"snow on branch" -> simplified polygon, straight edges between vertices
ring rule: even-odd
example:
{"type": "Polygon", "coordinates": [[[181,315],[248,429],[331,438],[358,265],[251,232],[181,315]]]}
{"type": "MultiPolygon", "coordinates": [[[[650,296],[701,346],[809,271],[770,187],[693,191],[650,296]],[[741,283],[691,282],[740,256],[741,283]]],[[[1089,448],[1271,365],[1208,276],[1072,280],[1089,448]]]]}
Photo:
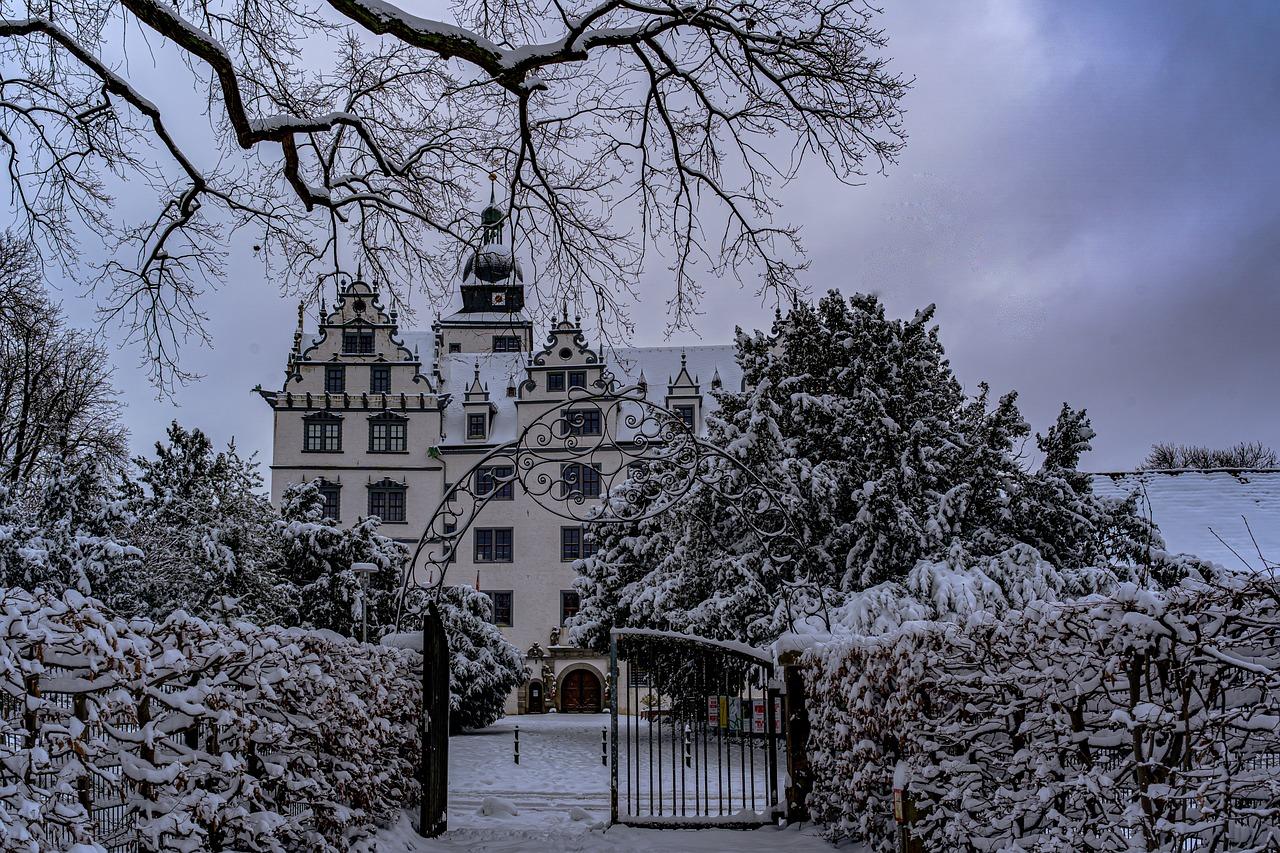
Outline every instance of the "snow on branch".
{"type": "Polygon", "coordinates": [[[417,714],[421,699],[416,654],[295,629],[203,621],[178,611],[162,623],[111,617],[95,602],[69,590],[60,597],[0,588],[0,832],[7,849],[64,849],[72,845],[124,843],[136,837],[145,849],[343,850],[377,821],[390,819],[417,796],[413,757],[418,753],[417,714]]]}

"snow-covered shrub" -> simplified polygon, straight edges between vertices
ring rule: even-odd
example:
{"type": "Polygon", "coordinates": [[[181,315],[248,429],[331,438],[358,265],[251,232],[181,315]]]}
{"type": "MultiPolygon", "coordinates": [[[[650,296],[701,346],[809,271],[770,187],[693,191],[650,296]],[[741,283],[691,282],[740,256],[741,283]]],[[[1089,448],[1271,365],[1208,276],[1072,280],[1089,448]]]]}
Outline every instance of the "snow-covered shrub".
{"type": "Polygon", "coordinates": [[[921,813],[914,830],[927,849],[1071,851],[1273,849],[1280,843],[1280,582],[1270,578],[1219,575],[1210,580],[1188,580],[1163,592],[1120,582],[1112,593],[1061,602],[1038,598],[998,616],[980,609],[959,620],[900,620],[897,628],[877,637],[852,636],[817,646],[803,656],[812,734],[810,740],[815,786],[808,805],[832,838],[866,839],[878,852],[895,850],[890,792],[896,764],[904,762],[921,813]]]}
{"type": "Polygon", "coordinates": [[[412,766],[418,749],[415,715],[421,698],[415,654],[292,629],[205,621],[178,611],[162,623],[109,616],[96,602],[70,590],[59,596],[10,588],[0,593],[0,851],[40,851],[134,835],[151,850],[342,850],[376,820],[388,818],[417,796],[412,766]]]}

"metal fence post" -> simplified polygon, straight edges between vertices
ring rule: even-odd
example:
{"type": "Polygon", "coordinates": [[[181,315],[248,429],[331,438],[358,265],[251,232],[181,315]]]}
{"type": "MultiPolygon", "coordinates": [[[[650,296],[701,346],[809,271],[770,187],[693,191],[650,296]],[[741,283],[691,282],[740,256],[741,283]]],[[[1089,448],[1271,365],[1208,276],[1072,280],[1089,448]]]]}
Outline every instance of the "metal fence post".
{"type": "Polygon", "coordinates": [[[610,641],[609,673],[611,726],[610,733],[610,824],[617,824],[619,815],[618,804],[618,783],[619,779],[618,754],[619,707],[618,696],[618,654],[616,637],[611,636],[610,641]]]}
{"type": "Polygon", "coordinates": [[[788,782],[786,789],[786,818],[788,822],[803,821],[811,819],[807,807],[807,799],[813,788],[813,778],[807,750],[810,728],[809,716],[805,702],[803,675],[794,657],[784,662],[784,732],[786,741],[788,782]]]}

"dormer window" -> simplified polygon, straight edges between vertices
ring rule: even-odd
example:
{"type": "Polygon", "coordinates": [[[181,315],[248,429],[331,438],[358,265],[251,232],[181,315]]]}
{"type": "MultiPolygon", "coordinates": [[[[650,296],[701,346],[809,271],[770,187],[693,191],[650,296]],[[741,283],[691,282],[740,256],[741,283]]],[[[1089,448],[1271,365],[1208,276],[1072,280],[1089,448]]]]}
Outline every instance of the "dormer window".
{"type": "Polygon", "coordinates": [[[357,354],[361,355],[374,354],[374,340],[373,329],[366,327],[356,327],[343,330],[342,350],[344,354],[357,354]]]}
{"type": "Polygon", "coordinates": [[[448,346],[448,350],[449,354],[460,354],[462,351],[462,347],[461,343],[457,342],[451,342],[448,346]]]}
{"type": "Polygon", "coordinates": [[[469,413],[467,416],[467,440],[484,440],[487,436],[487,415],[483,413],[469,413]]]}
{"type": "Polygon", "coordinates": [[[568,371],[567,375],[569,388],[586,388],[586,371],[568,371]]]}
{"type": "Polygon", "coordinates": [[[687,428],[692,431],[695,429],[695,422],[694,405],[685,404],[683,405],[674,405],[672,408],[673,413],[678,419],[682,421],[687,428]]]}
{"type": "Polygon", "coordinates": [[[345,392],[346,388],[346,383],[345,366],[339,365],[325,365],[325,392],[331,394],[340,394],[345,392]]]}
{"type": "Polygon", "coordinates": [[[565,375],[563,371],[551,371],[546,374],[547,380],[547,391],[552,392],[561,392],[565,390],[565,375]]]}
{"type": "Polygon", "coordinates": [[[390,393],[391,379],[391,367],[384,365],[371,367],[370,382],[370,389],[371,393],[390,393]]]}
{"type": "Polygon", "coordinates": [[[369,453],[400,453],[407,452],[407,419],[391,413],[385,413],[370,419],[369,426],[369,453]]]}
{"type": "Polygon", "coordinates": [[[497,335],[493,337],[493,352],[498,353],[508,353],[519,352],[522,350],[520,337],[515,335],[497,335]]]}

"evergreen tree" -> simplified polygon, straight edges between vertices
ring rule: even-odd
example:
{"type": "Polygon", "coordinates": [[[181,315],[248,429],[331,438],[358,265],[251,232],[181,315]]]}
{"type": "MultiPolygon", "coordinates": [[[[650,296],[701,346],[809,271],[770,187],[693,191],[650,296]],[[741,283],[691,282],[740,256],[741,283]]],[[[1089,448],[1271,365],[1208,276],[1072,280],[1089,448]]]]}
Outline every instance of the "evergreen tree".
{"type": "Polygon", "coordinates": [[[139,457],[134,460],[135,475],[124,483],[127,506],[135,518],[129,540],[144,553],[143,575],[135,591],[139,611],[161,618],[178,609],[197,615],[210,615],[225,607],[225,598],[237,599],[240,612],[260,623],[287,619],[293,606],[293,589],[276,574],[280,554],[273,524],[276,515],[264,493],[263,482],[255,460],[241,457],[232,442],[225,451],[215,452],[209,439],[198,429],[187,430],[175,422],[168,429],[168,443],[156,443],[155,458],[139,457]]]}
{"type": "Polygon", "coordinates": [[[350,528],[344,528],[324,516],[324,499],[317,480],[288,487],[282,496],[279,519],[276,523],[280,552],[279,574],[297,589],[297,624],[331,630],[347,636],[358,637],[361,623],[360,605],[361,581],[358,573],[352,570],[353,563],[373,563],[378,569],[366,578],[367,614],[370,638],[377,638],[394,624],[396,605],[407,555],[403,546],[378,532],[380,521],[376,518],[363,518],[350,528]]]}
{"type": "Polygon", "coordinates": [[[68,588],[110,600],[113,589],[129,587],[142,555],[127,542],[130,517],[107,470],[97,460],[83,456],[67,459],[52,456],[21,490],[0,484],[0,587],[43,588],[56,596],[68,588]]]}
{"type": "Polygon", "coordinates": [[[450,727],[453,733],[488,726],[502,716],[506,698],[525,678],[522,652],[508,641],[492,622],[491,602],[488,596],[466,585],[443,588],[440,600],[441,614],[449,644],[451,661],[450,700],[450,727]]]}
{"type": "MultiPolygon", "coordinates": [[[[1086,413],[1065,406],[1053,427],[1037,439],[1044,463],[1032,472],[1022,461],[1022,446],[1031,434],[1011,392],[993,401],[985,384],[970,398],[963,393],[940,343],[931,305],[907,320],[889,319],[876,297],[859,294],[846,300],[834,290],[815,305],[802,304],[776,320],[770,334],[737,332],[737,358],[744,371],[745,391],[713,390],[719,411],[708,418],[709,439],[767,485],[786,509],[798,544],[792,560],[780,560],[752,530],[752,517],[762,509],[722,497],[742,492],[749,479],[735,466],[720,464],[720,491],[699,483],[675,510],[636,524],[597,524],[598,554],[579,563],[582,608],[571,630],[575,641],[601,646],[612,624],[647,626],[757,641],[769,640],[786,628],[785,593],[790,583],[807,578],[835,603],[851,592],[906,579],[917,565],[990,566],[1003,583],[1021,584],[1024,573],[1055,572],[1030,584],[1036,588],[1082,591],[1153,562],[1159,568],[1147,578],[1174,578],[1185,566],[1162,555],[1159,535],[1130,502],[1096,498],[1078,464],[1093,435],[1086,413]]],[[[642,484],[628,483],[613,498],[644,503],[642,484]]]]}

